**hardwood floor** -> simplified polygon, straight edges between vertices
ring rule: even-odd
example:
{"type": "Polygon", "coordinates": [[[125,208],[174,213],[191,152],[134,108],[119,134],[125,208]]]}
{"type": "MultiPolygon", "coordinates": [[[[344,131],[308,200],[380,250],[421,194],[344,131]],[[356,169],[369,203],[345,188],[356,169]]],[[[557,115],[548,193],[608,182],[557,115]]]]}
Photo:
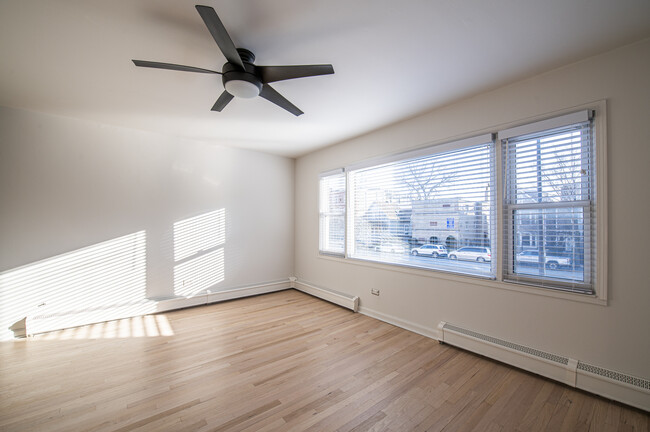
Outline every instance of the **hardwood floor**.
{"type": "Polygon", "coordinates": [[[162,314],[49,333],[27,340],[0,343],[0,431],[395,431],[649,431],[650,415],[576,390],[475,355],[291,290],[162,314]]]}

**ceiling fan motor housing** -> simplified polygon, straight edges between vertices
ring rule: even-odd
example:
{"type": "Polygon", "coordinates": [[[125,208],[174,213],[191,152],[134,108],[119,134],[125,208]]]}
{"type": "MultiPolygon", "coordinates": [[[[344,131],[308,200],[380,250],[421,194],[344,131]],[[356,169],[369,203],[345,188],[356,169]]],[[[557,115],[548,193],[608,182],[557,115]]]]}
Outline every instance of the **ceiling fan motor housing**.
{"type": "Polygon", "coordinates": [[[239,67],[229,62],[225,63],[222,69],[223,74],[222,79],[225,88],[231,95],[242,98],[252,98],[258,96],[262,89],[263,84],[260,78],[256,75],[253,63],[255,58],[254,54],[249,50],[238,48],[237,50],[242,60],[244,67],[244,71],[239,67]]]}

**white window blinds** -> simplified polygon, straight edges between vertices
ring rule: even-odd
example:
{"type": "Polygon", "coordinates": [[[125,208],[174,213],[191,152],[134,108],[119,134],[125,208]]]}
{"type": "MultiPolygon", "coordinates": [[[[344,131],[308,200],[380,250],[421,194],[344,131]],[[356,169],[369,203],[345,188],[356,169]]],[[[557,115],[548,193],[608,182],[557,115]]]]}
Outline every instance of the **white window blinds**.
{"type": "Polygon", "coordinates": [[[523,134],[500,133],[504,157],[505,204],[504,213],[504,279],[519,282],[583,293],[593,293],[595,253],[595,217],[594,192],[595,168],[591,113],[586,111],[554,119],[555,123],[551,129],[544,129],[544,123],[523,126],[519,130],[523,134]]]}
{"type": "Polygon", "coordinates": [[[495,258],[492,250],[495,182],[492,137],[486,134],[482,140],[470,139],[471,145],[438,146],[430,148],[429,153],[418,151],[419,156],[398,160],[392,157],[390,162],[349,171],[350,202],[348,250],[348,256],[355,258],[488,277],[495,276],[491,261],[495,258]],[[454,149],[439,152],[439,148],[454,149]]]}
{"type": "Polygon", "coordinates": [[[322,174],[320,178],[319,191],[319,249],[321,253],[343,255],[345,251],[345,225],[346,203],[346,178],[343,170],[336,170],[338,171],[322,174]]]}
{"type": "Polygon", "coordinates": [[[606,238],[606,175],[605,102],[588,109],[498,131],[498,141],[493,133],[354,163],[341,170],[320,174],[320,252],[326,254],[407,267],[422,268],[493,279],[503,287],[509,286],[518,289],[525,285],[594,296],[606,300],[607,263],[606,238]]]}

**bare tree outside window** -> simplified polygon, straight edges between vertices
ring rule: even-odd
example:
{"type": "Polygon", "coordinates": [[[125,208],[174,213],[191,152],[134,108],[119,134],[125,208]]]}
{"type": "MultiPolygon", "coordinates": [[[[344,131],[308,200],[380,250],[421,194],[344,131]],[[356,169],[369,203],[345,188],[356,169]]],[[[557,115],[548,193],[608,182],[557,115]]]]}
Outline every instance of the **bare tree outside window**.
{"type": "Polygon", "coordinates": [[[561,201],[573,201],[580,198],[583,178],[587,178],[587,173],[585,169],[580,169],[580,155],[569,154],[567,155],[556,155],[554,163],[546,167],[542,174],[543,181],[551,189],[548,193],[558,198],[561,201]]]}
{"type": "Polygon", "coordinates": [[[401,181],[409,187],[411,191],[411,199],[419,201],[434,199],[439,191],[443,186],[451,181],[456,177],[456,173],[448,170],[438,169],[438,164],[434,161],[430,161],[423,163],[420,161],[415,161],[408,164],[407,171],[401,175],[401,181]]]}

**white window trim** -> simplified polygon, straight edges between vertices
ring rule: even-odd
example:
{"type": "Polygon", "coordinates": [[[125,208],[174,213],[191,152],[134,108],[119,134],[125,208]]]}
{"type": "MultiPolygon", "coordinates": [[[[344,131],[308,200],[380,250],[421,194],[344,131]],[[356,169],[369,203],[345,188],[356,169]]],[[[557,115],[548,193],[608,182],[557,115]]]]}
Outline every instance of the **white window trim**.
{"type": "Polygon", "coordinates": [[[344,170],[343,168],[339,168],[335,169],[323,172],[319,174],[319,180],[325,177],[328,177],[334,175],[341,174],[345,171],[344,170]]]}
{"type": "Polygon", "coordinates": [[[574,124],[587,122],[590,118],[590,110],[584,109],[579,111],[534,122],[502,130],[498,132],[498,141],[517,136],[527,135],[552,129],[568,126],[574,124]]]}
{"type": "Polygon", "coordinates": [[[446,140],[442,143],[434,144],[429,143],[423,147],[421,146],[413,150],[408,150],[404,152],[395,153],[388,155],[365,160],[345,166],[345,171],[348,172],[362,169],[370,167],[375,167],[393,162],[406,160],[433,155],[482,144],[494,141],[495,134],[488,133],[455,140],[446,140]]]}
{"type": "Polygon", "coordinates": [[[445,280],[461,284],[498,289],[520,293],[537,295],[545,297],[556,298],[590,304],[605,306],[606,302],[602,299],[592,295],[588,295],[556,290],[534,286],[501,281],[477,276],[472,276],[426,268],[392,264],[352,258],[346,258],[329,255],[319,254],[318,257],[322,259],[330,260],[355,266],[360,266],[389,271],[394,271],[420,277],[427,277],[439,280],[445,280]]]}
{"type": "Polygon", "coordinates": [[[591,105],[596,111],[594,121],[594,138],[596,141],[596,178],[595,183],[596,191],[595,195],[596,205],[596,249],[598,252],[596,259],[596,273],[595,296],[607,304],[608,296],[608,288],[607,284],[608,276],[608,228],[607,207],[608,209],[607,186],[607,109],[605,100],[602,100],[597,103],[591,105]]]}
{"type": "Polygon", "coordinates": [[[321,248],[321,242],[320,233],[321,229],[320,225],[321,221],[320,200],[320,182],[323,178],[346,173],[344,168],[338,168],[332,170],[326,171],[319,174],[318,189],[317,195],[318,197],[318,222],[319,228],[318,251],[319,255],[342,258],[347,257],[347,207],[348,179],[347,174],[344,178],[345,182],[345,187],[346,201],[344,213],[344,239],[343,252],[338,252],[323,250],[321,248]]]}
{"type": "MultiPolygon", "coordinates": [[[[585,201],[579,201],[532,203],[516,203],[508,202],[509,193],[504,185],[504,196],[502,207],[506,214],[501,222],[508,230],[504,232],[504,236],[501,240],[503,244],[503,258],[500,262],[503,268],[503,276],[501,280],[508,283],[512,282],[560,290],[573,291],[580,293],[580,290],[589,291],[593,290],[594,294],[584,292],[580,294],[595,295],[595,285],[592,281],[592,263],[590,259],[585,258],[584,282],[567,282],[550,277],[537,276],[514,273],[514,264],[511,259],[514,251],[513,239],[507,237],[512,231],[514,222],[513,218],[516,210],[528,209],[575,208],[582,208],[586,218],[591,219],[591,209],[596,197],[585,201]]],[[[498,145],[503,148],[508,148],[504,141],[510,138],[516,137],[521,138],[555,129],[591,122],[591,133],[595,126],[594,110],[580,110],[580,111],[536,122],[514,127],[498,133],[498,145]]],[[[585,248],[585,257],[591,255],[598,245],[589,241],[584,242],[590,246],[585,248]]],[[[503,175],[504,183],[507,184],[505,175],[503,175]]],[[[585,236],[589,235],[592,230],[588,230],[585,236]]],[[[591,141],[595,139],[592,132],[591,141]]],[[[595,185],[595,176],[592,181],[595,185]]],[[[589,220],[589,226],[593,223],[589,220]]],[[[517,164],[516,160],[512,163],[517,164]]]]}
{"type": "MultiPolygon", "coordinates": [[[[503,220],[504,196],[502,168],[503,154],[501,145],[495,145],[495,171],[496,215],[496,246],[499,263],[496,267],[496,279],[491,279],[419,267],[362,260],[348,257],[347,253],[348,229],[346,215],[346,252],[344,256],[318,253],[318,257],[336,262],[410,274],[472,285],[506,290],[521,293],[603,306],[608,305],[608,266],[607,157],[607,105],[605,99],[596,101],[484,129],[482,133],[489,135],[501,130],[500,137],[510,129],[533,123],[552,119],[581,110],[595,110],[593,134],[596,143],[595,156],[596,174],[595,183],[596,240],[595,247],[597,251],[594,294],[590,295],[546,288],[509,281],[504,281],[502,264],[504,249],[503,234],[504,224],[499,222],[503,220]]],[[[432,154],[431,150],[445,151],[442,146],[450,141],[446,140],[442,144],[426,146],[413,150],[370,159],[345,166],[345,170],[355,169],[387,163],[393,160],[406,159],[412,154],[414,158],[421,152],[432,154]]],[[[346,199],[350,202],[348,179],[346,174],[346,199]]]]}
{"type": "MultiPolygon", "coordinates": [[[[520,282],[504,279],[504,269],[503,260],[506,256],[504,237],[504,223],[499,223],[497,227],[498,233],[498,249],[500,264],[497,269],[497,282],[506,285],[510,285],[519,290],[536,292],[540,290],[545,291],[552,296],[566,298],[566,296],[591,303],[606,305],[608,300],[607,277],[608,250],[607,229],[607,139],[606,127],[607,121],[607,109],[605,100],[600,100],[530,119],[525,122],[518,122],[500,130],[497,135],[499,140],[514,136],[560,127],[588,120],[591,111],[595,111],[593,118],[593,138],[595,142],[595,163],[596,173],[594,181],[595,192],[594,197],[596,224],[595,228],[596,240],[593,247],[596,252],[594,294],[575,293],[563,291],[561,287],[554,289],[546,287],[539,287],[532,283],[520,282]]],[[[497,201],[502,204],[497,206],[497,216],[499,221],[504,221],[504,213],[507,209],[505,205],[505,180],[503,175],[498,175],[497,180],[497,201]]],[[[496,145],[498,173],[503,173],[503,145],[496,145]]]]}

